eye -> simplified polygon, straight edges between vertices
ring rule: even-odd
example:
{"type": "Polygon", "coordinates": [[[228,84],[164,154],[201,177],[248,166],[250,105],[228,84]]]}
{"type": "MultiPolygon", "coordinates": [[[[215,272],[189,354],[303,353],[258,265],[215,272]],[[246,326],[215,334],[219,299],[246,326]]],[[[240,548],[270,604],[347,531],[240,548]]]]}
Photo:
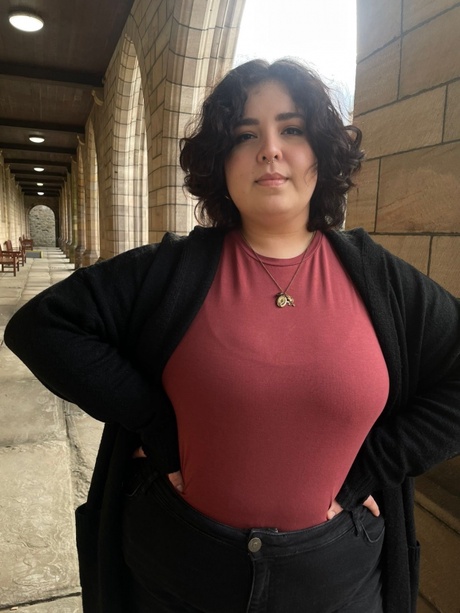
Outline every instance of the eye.
{"type": "Polygon", "coordinates": [[[244,132],[239,134],[235,135],[234,142],[236,145],[245,142],[254,138],[256,137],[251,133],[244,132]]]}
{"type": "Polygon", "coordinates": [[[303,136],[305,131],[301,128],[294,126],[289,126],[283,130],[283,133],[288,135],[303,136]]]}

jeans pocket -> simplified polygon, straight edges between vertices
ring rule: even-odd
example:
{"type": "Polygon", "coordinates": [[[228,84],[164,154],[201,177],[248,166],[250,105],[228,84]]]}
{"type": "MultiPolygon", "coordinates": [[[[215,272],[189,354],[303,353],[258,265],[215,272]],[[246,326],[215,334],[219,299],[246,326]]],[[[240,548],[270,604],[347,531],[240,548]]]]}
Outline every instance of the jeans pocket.
{"type": "Polygon", "coordinates": [[[382,515],[375,516],[364,506],[358,511],[358,516],[356,520],[361,530],[364,539],[371,544],[376,544],[382,541],[385,531],[385,521],[382,515]]]}

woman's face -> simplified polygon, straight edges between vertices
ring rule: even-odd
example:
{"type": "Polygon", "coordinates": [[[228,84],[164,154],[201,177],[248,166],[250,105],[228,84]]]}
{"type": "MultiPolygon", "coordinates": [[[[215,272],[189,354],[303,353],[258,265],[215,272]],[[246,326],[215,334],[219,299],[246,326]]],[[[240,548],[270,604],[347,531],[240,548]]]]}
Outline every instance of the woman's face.
{"type": "Polygon", "coordinates": [[[307,139],[305,119],[299,112],[285,87],[277,81],[267,81],[250,90],[242,118],[234,130],[235,144],[225,163],[225,175],[229,194],[241,214],[243,226],[251,225],[264,226],[268,228],[301,227],[306,228],[309,214],[309,204],[317,182],[316,157],[307,139]]]}

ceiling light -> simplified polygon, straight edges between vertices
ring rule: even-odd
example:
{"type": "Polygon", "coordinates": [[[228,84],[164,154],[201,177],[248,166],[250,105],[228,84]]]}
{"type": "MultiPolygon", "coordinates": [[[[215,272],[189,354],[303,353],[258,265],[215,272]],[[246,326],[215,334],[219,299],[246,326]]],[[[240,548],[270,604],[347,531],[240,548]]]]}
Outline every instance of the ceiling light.
{"type": "Polygon", "coordinates": [[[43,137],[39,136],[29,136],[29,139],[31,142],[39,144],[39,143],[43,143],[45,139],[43,137]]]}
{"type": "Polygon", "coordinates": [[[45,169],[42,167],[34,167],[34,170],[38,172],[43,172],[45,169]]]}
{"type": "Polygon", "coordinates": [[[42,19],[36,15],[26,12],[18,11],[20,12],[14,12],[9,15],[9,21],[12,26],[22,31],[29,32],[34,32],[39,30],[43,28],[44,23],[42,19]]]}
{"type": "Polygon", "coordinates": [[[44,194],[44,192],[40,191],[41,192],[37,192],[37,193],[39,196],[43,196],[44,194]]]}
{"type": "Polygon", "coordinates": [[[39,182],[37,182],[36,185],[39,186],[39,187],[45,185],[43,183],[39,182]]]}

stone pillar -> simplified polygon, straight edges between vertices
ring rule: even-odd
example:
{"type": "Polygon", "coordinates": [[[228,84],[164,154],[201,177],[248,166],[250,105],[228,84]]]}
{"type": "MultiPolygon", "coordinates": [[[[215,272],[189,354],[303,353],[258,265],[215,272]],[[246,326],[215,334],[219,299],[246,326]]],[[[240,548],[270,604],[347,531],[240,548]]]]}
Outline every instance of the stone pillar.
{"type": "Polygon", "coordinates": [[[90,118],[86,131],[85,148],[80,150],[83,167],[84,195],[85,211],[85,250],[82,256],[82,265],[87,266],[96,262],[99,257],[99,242],[100,238],[99,227],[99,220],[100,216],[99,207],[98,168],[94,129],[90,118]]]}
{"type": "Polygon", "coordinates": [[[82,155],[82,149],[83,145],[81,141],[78,150],[78,162],[75,167],[75,171],[77,175],[76,182],[76,210],[77,218],[76,222],[77,228],[76,232],[77,242],[75,253],[75,267],[76,269],[82,266],[83,255],[85,251],[86,225],[86,212],[84,176],[84,169],[82,155]]]}
{"type": "Polygon", "coordinates": [[[75,263],[75,253],[77,246],[78,218],[78,205],[77,182],[77,173],[78,175],[77,165],[75,159],[72,159],[71,166],[71,172],[69,177],[70,183],[70,192],[69,213],[70,217],[69,219],[71,232],[70,233],[71,238],[68,252],[69,258],[72,263],[75,263]]]}
{"type": "Polygon", "coordinates": [[[455,294],[460,296],[460,209],[457,202],[460,189],[460,4],[451,0],[426,1],[416,0],[357,0],[358,34],[357,67],[354,122],[363,130],[367,161],[358,180],[358,189],[350,194],[346,227],[362,226],[374,235],[374,239],[427,274],[455,294]]]}

